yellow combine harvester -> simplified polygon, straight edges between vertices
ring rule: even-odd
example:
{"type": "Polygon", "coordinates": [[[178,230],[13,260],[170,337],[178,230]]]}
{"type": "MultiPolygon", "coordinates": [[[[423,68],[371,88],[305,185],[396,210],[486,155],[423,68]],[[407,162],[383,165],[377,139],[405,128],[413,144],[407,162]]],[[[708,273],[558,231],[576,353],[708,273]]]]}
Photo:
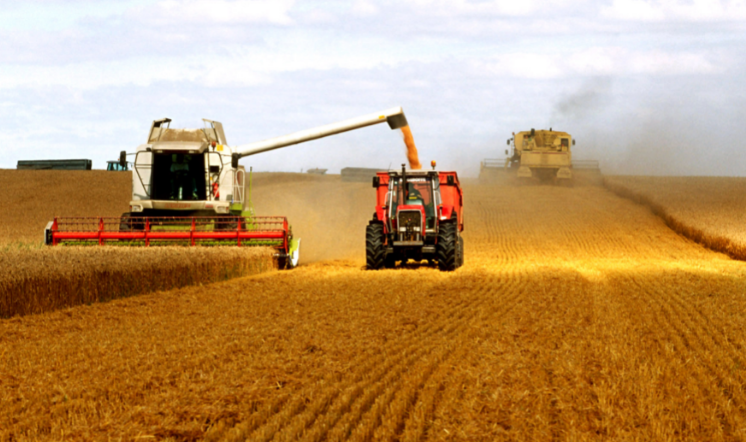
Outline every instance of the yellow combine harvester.
{"type": "Polygon", "coordinates": [[[534,130],[519,132],[506,142],[513,147],[512,155],[507,158],[505,168],[517,169],[517,177],[524,178],[537,177],[542,180],[547,180],[555,178],[562,180],[572,179],[572,162],[570,146],[575,144],[570,134],[563,132],[550,130],[534,130]]]}
{"type": "Polygon", "coordinates": [[[542,181],[555,181],[569,183],[573,182],[574,172],[580,169],[597,173],[599,169],[598,160],[573,161],[571,147],[575,145],[575,141],[570,133],[550,130],[538,130],[522,131],[514,134],[506,143],[513,149],[505,149],[505,159],[486,159],[482,161],[480,169],[480,179],[489,181],[508,176],[506,172],[513,176],[523,179],[537,178],[542,181]]]}

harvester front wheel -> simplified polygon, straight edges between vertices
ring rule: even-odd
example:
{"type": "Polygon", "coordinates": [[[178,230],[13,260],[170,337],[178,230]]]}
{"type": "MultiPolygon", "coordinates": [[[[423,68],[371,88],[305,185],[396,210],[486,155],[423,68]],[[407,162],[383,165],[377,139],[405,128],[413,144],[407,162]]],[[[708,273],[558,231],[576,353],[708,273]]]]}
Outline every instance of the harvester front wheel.
{"type": "Polygon", "coordinates": [[[130,212],[126,212],[122,214],[120,220],[119,231],[124,232],[141,231],[145,229],[144,223],[140,217],[136,216],[131,216],[130,212]]]}
{"type": "Polygon", "coordinates": [[[376,224],[369,224],[366,228],[366,259],[367,269],[376,270],[383,268],[385,263],[385,246],[384,242],[385,238],[383,225],[375,223],[376,224]]]}
{"type": "Polygon", "coordinates": [[[452,271],[457,269],[459,265],[458,248],[458,241],[457,224],[453,221],[442,222],[440,227],[437,239],[436,251],[436,255],[438,262],[438,266],[441,271],[452,271]]]}

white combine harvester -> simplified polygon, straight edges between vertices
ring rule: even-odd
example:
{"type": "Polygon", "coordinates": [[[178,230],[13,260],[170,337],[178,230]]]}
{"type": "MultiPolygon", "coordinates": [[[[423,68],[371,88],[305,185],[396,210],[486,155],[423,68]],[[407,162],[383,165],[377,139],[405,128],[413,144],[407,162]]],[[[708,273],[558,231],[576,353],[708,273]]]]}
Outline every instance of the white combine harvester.
{"type": "Polygon", "coordinates": [[[200,129],[170,129],[171,120],[167,118],[153,121],[146,144],[139,145],[134,153],[120,152],[120,164],[127,165],[127,156],[134,156],[132,163],[132,194],[129,211],[120,218],[57,218],[48,224],[45,234],[47,244],[54,245],[65,242],[99,241],[97,243],[135,244],[168,243],[246,245],[272,245],[278,248],[281,266],[291,267],[297,264],[299,240],[293,239],[286,217],[258,217],[244,210],[245,169],[238,164],[240,158],[337,134],[385,122],[394,130],[408,125],[401,106],[391,109],[279,137],[240,146],[229,146],[221,122],[204,119],[205,127],[200,129]]]}

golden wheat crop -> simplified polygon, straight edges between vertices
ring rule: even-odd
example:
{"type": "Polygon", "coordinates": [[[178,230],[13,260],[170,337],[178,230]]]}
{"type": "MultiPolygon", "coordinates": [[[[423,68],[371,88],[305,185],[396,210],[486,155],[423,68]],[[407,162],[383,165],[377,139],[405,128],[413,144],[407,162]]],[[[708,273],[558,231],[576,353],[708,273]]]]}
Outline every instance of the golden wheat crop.
{"type": "Polygon", "coordinates": [[[0,318],[44,312],[62,308],[195,284],[219,281],[233,277],[250,275],[275,268],[271,249],[252,250],[232,248],[190,249],[175,247],[160,247],[156,250],[89,247],[42,247],[44,226],[56,216],[77,217],[105,217],[120,216],[129,206],[131,174],[100,171],[30,171],[0,170],[0,185],[5,190],[0,201],[6,209],[0,216],[0,318]]]}
{"type": "Polygon", "coordinates": [[[329,216],[336,227],[348,216],[364,219],[356,228],[338,230],[338,253],[347,259],[321,261],[296,269],[26,317],[0,321],[0,440],[331,440],[742,440],[746,435],[746,375],[743,350],[746,346],[746,266],[679,236],[649,210],[598,187],[562,188],[547,186],[465,186],[466,264],[451,274],[416,265],[374,272],[362,270],[365,215],[343,214],[344,205],[362,206],[371,214],[374,197],[369,187],[352,187],[330,180],[292,188],[280,183],[257,186],[256,192],[283,189],[275,198],[295,202],[306,193],[328,203],[308,205],[310,222],[297,228],[312,231],[329,216]]]}
{"type": "Polygon", "coordinates": [[[744,229],[744,210],[746,206],[746,179],[729,177],[660,177],[614,176],[603,179],[606,187],[618,194],[650,207],[653,211],[664,219],[671,228],[691,239],[741,260],[746,260],[746,233],[744,229]]]}
{"type": "Polygon", "coordinates": [[[241,276],[256,274],[277,268],[273,259],[274,248],[240,248],[236,247],[206,248],[164,247],[153,248],[91,247],[48,247],[36,249],[19,249],[9,248],[0,253],[0,318],[44,312],[77,305],[110,300],[158,290],[165,290],[195,284],[204,284],[241,276]]]}

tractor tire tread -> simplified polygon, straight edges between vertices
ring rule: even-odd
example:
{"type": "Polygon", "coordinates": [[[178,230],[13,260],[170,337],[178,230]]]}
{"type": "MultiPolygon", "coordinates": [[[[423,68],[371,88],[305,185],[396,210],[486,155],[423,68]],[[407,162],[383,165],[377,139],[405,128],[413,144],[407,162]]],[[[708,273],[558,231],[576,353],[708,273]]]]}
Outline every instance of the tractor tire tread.
{"type": "Polygon", "coordinates": [[[438,266],[441,271],[451,271],[455,270],[459,267],[458,246],[458,241],[457,224],[451,220],[441,223],[438,235],[436,249],[436,258],[438,262],[438,266]]]}
{"type": "Polygon", "coordinates": [[[385,263],[385,246],[384,241],[385,237],[384,233],[383,224],[374,223],[368,225],[366,228],[366,264],[368,269],[373,270],[378,270],[384,267],[385,263]]]}

